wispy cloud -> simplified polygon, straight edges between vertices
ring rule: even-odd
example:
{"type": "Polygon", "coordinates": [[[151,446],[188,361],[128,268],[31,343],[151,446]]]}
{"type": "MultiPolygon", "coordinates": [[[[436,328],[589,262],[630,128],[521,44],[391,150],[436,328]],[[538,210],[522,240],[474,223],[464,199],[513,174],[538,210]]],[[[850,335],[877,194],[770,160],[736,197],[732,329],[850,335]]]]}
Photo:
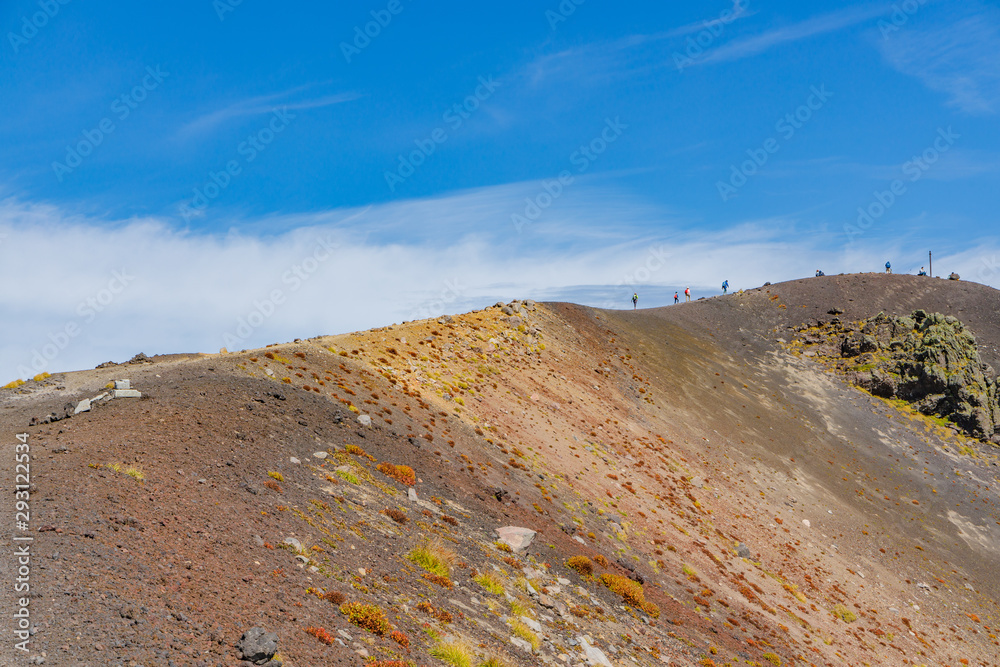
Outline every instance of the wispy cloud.
{"type": "Polygon", "coordinates": [[[947,96],[948,104],[970,114],[991,114],[996,112],[1000,101],[1000,29],[1000,12],[994,8],[981,8],[975,14],[950,23],[923,30],[912,27],[895,34],[882,42],[882,51],[887,61],[900,72],[920,79],[928,88],[947,96]]]}
{"type": "Polygon", "coordinates": [[[755,15],[757,11],[749,9],[749,0],[733,0],[732,8],[712,18],[693,22],[657,33],[639,34],[623,38],[612,43],[611,48],[621,49],[634,47],[653,42],[684,37],[707,30],[712,31],[740,20],[755,15]]]}
{"type": "Polygon", "coordinates": [[[701,64],[733,61],[757,55],[780,45],[803,40],[817,35],[833,32],[869,21],[885,13],[885,8],[860,8],[854,7],[826,14],[790,25],[772,29],[764,33],[750,37],[737,39],[721,46],[699,61],[701,64]]]}
{"type": "Polygon", "coordinates": [[[613,40],[595,42],[556,52],[541,55],[527,65],[525,78],[530,83],[536,85],[556,79],[582,79],[592,82],[614,82],[622,72],[653,71],[659,69],[655,58],[648,62],[630,57],[632,52],[654,48],[665,42],[676,41],[679,48],[683,45],[681,39],[707,30],[714,36],[723,27],[755,15],[756,11],[750,9],[748,0],[732,0],[732,8],[710,18],[657,32],[633,34],[613,40]]]}
{"type": "MultiPolygon", "coordinates": [[[[904,159],[895,164],[873,164],[848,160],[841,156],[833,156],[784,161],[781,165],[768,171],[767,175],[776,178],[787,178],[811,172],[818,174],[846,174],[876,181],[888,181],[905,177],[909,178],[909,174],[903,171],[903,166],[912,158],[901,155],[904,159]]],[[[955,148],[941,155],[931,169],[921,172],[921,179],[937,181],[957,181],[996,173],[1000,172],[1000,153],[982,150],[955,148]]],[[[913,158],[920,158],[919,153],[915,151],[913,158]]]]}
{"type": "Polygon", "coordinates": [[[296,99],[299,94],[315,87],[313,83],[296,87],[275,93],[247,98],[205,114],[185,124],[178,132],[178,137],[187,138],[209,131],[217,126],[235,118],[267,114],[280,107],[290,110],[301,110],[325,107],[352,101],[361,98],[360,94],[353,92],[340,92],[303,99],[296,99]]]}

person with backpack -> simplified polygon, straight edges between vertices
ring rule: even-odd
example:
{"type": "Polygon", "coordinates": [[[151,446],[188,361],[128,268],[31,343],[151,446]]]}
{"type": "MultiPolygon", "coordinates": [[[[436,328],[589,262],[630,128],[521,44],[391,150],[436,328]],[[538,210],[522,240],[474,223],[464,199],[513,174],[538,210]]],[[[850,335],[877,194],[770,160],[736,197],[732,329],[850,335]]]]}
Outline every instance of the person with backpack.
{"type": "Polygon", "coordinates": [[[821,277],[825,276],[825,273],[822,271],[818,269],[817,268],[815,275],[817,277],[821,277]]]}
{"type": "Polygon", "coordinates": [[[685,296],[686,302],[690,302],[691,300],[691,294],[690,287],[687,287],[684,292],[685,296]]]}
{"type": "Polygon", "coordinates": [[[678,292],[675,291],[674,298],[674,304],[677,304],[679,301],[679,297],[678,292]]]}
{"type": "Polygon", "coordinates": [[[637,307],[637,303],[638,297],[637,293],[634,293],[632,298],[633,306],[634,311],[637,307]]]}
{"type": "Polygon", "coordinates": [[[722,284],[722,288],[724,296],[727,293],[729,286],[728,280],[725,280],[722,284]]]}
{"type": "Polygon", "coordinates": [[[888,260],[885,264],[885,272],[886,274],[890,274],[892,273],[891,269],[891,265],[889,261],[888,260]]]}

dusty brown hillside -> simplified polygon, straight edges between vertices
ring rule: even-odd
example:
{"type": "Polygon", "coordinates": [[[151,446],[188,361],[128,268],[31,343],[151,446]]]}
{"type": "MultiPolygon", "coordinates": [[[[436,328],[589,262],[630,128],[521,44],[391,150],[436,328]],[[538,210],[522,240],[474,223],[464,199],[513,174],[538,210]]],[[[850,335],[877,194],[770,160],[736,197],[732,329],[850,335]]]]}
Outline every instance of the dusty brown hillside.
{"type": "MultiPolygon", "coordinates": [[[[219,356],[175,359],[55,376],[0,395],[0,417],[13,481],[14,433],[27,433],[31,456],[31,624],[30,652],[3,647],[4,664],[91,665],[236,665],[241,634],[255,626],[278,635],[275,665],[459,665],[462,651],[477,666],[493,654],[503,664],[996,665],[998,526],[995,450],[848,386],[791,344],[795,326],[832,317],[862,319],[882,310],[901,315],[917,307],[954,314],[976,332],[983,356],[994,362],[1000,336],[997,292],[972,284],[869,275],[811,279],[653,311],[608,312],[568,305],[519,302],[463,315],[219,356]],[[27,424],[127,377],[144,398],[117,399],[66,420],[31,427],[27,424]],[[528,548],[511,550],[494,532],[505,525],[538,531],[528,548]]],[[[0,554],[0,567],[12,582],[17,565],[10,544],[0,554]]],[[[5,505],[4,520],[13,525],[14,501],[5,505]]]]}

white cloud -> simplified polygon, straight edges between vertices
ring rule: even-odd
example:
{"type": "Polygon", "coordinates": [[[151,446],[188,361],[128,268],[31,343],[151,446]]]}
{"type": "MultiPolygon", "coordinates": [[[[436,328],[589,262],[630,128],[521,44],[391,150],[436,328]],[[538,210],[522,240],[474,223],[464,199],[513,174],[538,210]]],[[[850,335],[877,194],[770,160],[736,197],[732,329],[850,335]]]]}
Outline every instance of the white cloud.
{"type": "Polygon", "coordinates": [[[700,63],[727,62],[760,54],[782,44],[798,41],[829,32],[833,32],[871,20],[884,13],[886,9],[881,8],[850,8],[826,14],[787,26],[773,29],[756,36],[734,40],[716,49],[698,62],[700,63]]]}
{"type": "Polygon", "coordinates": [[[185,138],[209,131],[219,125],[232,119],[247,116],[270,114],[276,109],[281,108],[291,111],[325,107],[356,100],[362,96],[357,93],[351,92],[333,93],[316,97],[294,101],[295,96],[313,87],[311,83],[275,93],[247,98],[228,105],[222,108],[205,114],[186,124],[179,130],[178,135],[185,138]]]}
{"type": "MultiPolygon", "coordinates": [[[[0,379],[24,376],[36,370],[57,371],[91,367],[106,360],[122,361],[141,351],[149,354],[251,348],[274,342],[349,331],[480,307],[511,298],[572,299],[595,305],[625,305],[634,288],[648,307],[689,284],[698,296],[716,293],[723,278],[735,289],[811,275],[818,266],[829,273],[878,269],[888,251],[878,242],[855,244],[848,254],[830,244],[835,235],[802,234],[793,218],[754,220],[711,231],[695,231],[693,222],[629,196],[601,191],[581,182],[517,235],[509,216],[540,190],[537,183],[524,183],[358,209],[248,221],[249,227],[292,230],[271,236],[249,236],[239,232],[210,236],[181,232],[153,218],[112,221],[70,214],[52,206],[32,205],[9,199],[0,203],[0,277],[10,288],[0,293],[0,320],[8,324],[0,343],[0,379]]],[[[969,253],[985,256],[1000,254],[985,247],[969,253]]],[[[903,248],[892,250],[893,258],[907,254],[903,248]]],[[[971,267],[972,257],[954,265],[971,267]]]]}
{"type": "Polygon", "coordinates": [[[936,25],[927,29],[908,27],[891,35],[880,43],[885,59],[899,71],[919,79],[929,88],[947,96],[949,105],[971,114],[994,114],[1000,101],[1000,61],[996,58],[1000,48],[1000,12],[991,7],[945,25],[936,25]]]}

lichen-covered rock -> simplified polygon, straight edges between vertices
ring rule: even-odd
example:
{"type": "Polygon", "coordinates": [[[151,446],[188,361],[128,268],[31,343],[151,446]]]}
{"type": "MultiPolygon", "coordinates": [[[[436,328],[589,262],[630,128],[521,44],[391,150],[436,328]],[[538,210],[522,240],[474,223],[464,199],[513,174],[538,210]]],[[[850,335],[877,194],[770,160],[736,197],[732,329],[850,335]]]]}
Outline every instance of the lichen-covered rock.
{"type": "MultiPolygon", "coordinates": [[[[854,384],[877,396],[906,400],[922,413],[949,419],[969,435],[989,441],[1000,431],[1000,396],[997,378],[992,368],[981,361],[974,335],[955,317],[918,310],[907,317],[889,317],[883,313],[850,326],[833,323],[820,329],[829,341],[818,345],[831,356],[840,355],[838,366],[854,384]]],[[[816,343],[816,331],[811,331],[801,337],[807,345],[816,343]]]]}

